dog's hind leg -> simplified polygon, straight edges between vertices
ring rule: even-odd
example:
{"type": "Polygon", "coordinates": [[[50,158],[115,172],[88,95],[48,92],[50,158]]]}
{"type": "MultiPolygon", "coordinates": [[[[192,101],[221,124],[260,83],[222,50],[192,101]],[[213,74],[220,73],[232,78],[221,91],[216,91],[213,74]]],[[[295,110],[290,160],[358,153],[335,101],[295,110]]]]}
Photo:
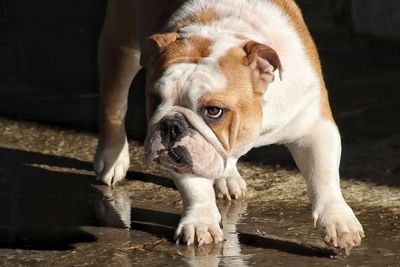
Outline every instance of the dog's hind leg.
{"type": "Polygon", "coordinates": [[[244,197],[247,191],[247,187],[245,181],[241,176],[237,169],[236,164],[229,173],[227,177],[225,177],[214,180],[214,188],[215,194],[218,199],[225,199],[229,200],[234,199],[238,199],[244,197]]]}

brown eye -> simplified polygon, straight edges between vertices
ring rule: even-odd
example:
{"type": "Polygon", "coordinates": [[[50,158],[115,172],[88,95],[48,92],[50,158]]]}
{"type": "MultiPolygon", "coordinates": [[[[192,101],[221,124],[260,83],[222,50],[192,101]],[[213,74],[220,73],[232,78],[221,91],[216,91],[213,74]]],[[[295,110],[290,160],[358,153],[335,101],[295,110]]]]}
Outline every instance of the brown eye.
{"type": "Polygon", "coordinates": [[[207,107],[206,109],[205,107],[204,116],[205,116],[212,119],[217,119],[221,117],[223,115],[224,109],[217,107],[207,107]]]}

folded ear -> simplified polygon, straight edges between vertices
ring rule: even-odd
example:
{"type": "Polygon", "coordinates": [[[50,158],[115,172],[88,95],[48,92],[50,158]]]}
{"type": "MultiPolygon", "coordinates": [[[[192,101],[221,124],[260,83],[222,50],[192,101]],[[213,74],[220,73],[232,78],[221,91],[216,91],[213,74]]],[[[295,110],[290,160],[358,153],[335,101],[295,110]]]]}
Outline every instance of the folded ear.
{"type": "Polygon", "coordinates": [[[170,32],[172,33],[157,34],[151,35],[142,45],[141,50],[140,65],[144,66],[157,56],[162,53],[163,50],[170,44],[175,41],[176,41],[177,37],[178,36],[176,32],[170,32]]]}
{"type": "Polygon", "coordinates": [[[266,86],[270,83],[274,81],[274,72],[278,69],[280,80],[282,80],[282,75],[283,71],[281,63],[278,54],[270,47],[266,45],[258,43],[254,41],[250,41],[245,44],[244,49],[247,55],[246,59],[247,63],[251,68],[253,72],[254,77],[254,81],[259,83],[260,88],[262,88],[262,94],[265,90],[266,86]]]}

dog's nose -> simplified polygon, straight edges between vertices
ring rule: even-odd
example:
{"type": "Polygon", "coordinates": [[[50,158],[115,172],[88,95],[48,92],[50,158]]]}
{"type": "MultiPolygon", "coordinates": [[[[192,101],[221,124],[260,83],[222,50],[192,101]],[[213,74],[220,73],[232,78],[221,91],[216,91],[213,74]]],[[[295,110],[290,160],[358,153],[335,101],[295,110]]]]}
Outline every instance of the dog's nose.
{"type": "Polygon", "coordinates": [[[176,119],[171,119],[173,118],[169,119],[166,119],[162,121],[160,126],[161,134],[160,132],[161,137],[167,144],[171,144],[175,142],[180,140],[182,137],[186,135],[187,129],[188,127],[186,122],[182,120],[176,119]]]}

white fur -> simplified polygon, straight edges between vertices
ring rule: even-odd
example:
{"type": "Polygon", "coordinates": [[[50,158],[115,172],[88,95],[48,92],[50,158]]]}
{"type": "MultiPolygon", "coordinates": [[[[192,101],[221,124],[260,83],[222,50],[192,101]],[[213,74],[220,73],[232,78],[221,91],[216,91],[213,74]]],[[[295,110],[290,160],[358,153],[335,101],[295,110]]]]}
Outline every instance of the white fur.
{"type": "Polygon", "coordinates": [[[163,99],[167,101],[166,106],[180,106],[195,109],[197,108],[197,101],[205,91],[216,89],[223,89],[226,85],[226,80],[224,76],[217,66],[208,61],[204,61],[199,64],[189,63],[183,63],[175,64],[168,68],[162,78],[158,80],[154,86],[156,91],[160,93],[163,99]]]}
{"type": "MultiPolygon", "coordinates": [[[[274,83],[269,85],[263,99],[263,113],[262,132],[259,138],[254,142],[254,146],[260,146],[275,143],[282,143],[288,145],[307,182],[308,190],[313,207],[313,215],[316,223],[323,233],[325,241],[336,246],[345,247],[359,244],[362,234],[362,228],[352,212],[343,199],[340,191],[339,180],[340,137],[333,123],[321,119],[321,83],[318,76],[313,69],[301,39],[282,11],[270,1],[234,1],[230,0],[210,1],[193,0],[186,3],[175,15],[168,25],[172,25],[190,13],[195,13],[211,8],[226,18],[206,26],[200,25],[191,25],[184,28],[180,32],[183,36],[202,35],[214,41],[211,54],[206,60],[216,62],[230,47],[237,46],[241,41],[234,36],[241,35],[246,36],[250,39],[266,44],[273,48],[279,55],[284,71],[282,80],[276,79],[274,83]]],[[[215,182],[217,192],[224,194],[227,189],[227,180],[222,179],[215,182]]],[[[225,172],[229,173],[231,169],[227,168],[225,172]]],[[[229,168],[233,168],[230,164],[226,164],[229,168]]]]}
{"type": "Polygon", "coordinates": [[[126,137],[122,146],[108,147],[103,144],[98,145],[95,157],[94,165],[94,169],[97,175],[97,179],[103,182],[108,185],[112,185],[124,179],[129,168],[130,164],[128,144],[126,137]]]}
{"type": "Polygon", "coordinates": [[[231,198],[238,199],[245,196],[247,191],[247,187],[245,182],[239,173],[236,166],[237,159],[235,160],[230,159],[226,168],[226,170],[230,170],[230,172],[224,174],[221,178],[214,180],[214,188],[216,197],[220,199],[224,199],[231,200],[231,198]]]}
{"type": "Polygon", "coordinates": [[[304,136],[292,143],[287,145],[290,150],[307,183],[307,188],[309,197],[312,203],[312,214],[314,221],[314,225],[318,227],[322,234],[324,241],[335,246],[342,247],[350,247],[361,244],[361,239],[364,235],[362,226],[358,221],[351,209],[346,203],[340,191],[339,172],[340,157],[341,151],[340,136],[338,130],[331,122],[324,120],[318,120],[314,124],[304,136]]]}
{"type": "Polygon", "coordinates": [[[183,209],[182,217],[176,230],[175,237],[177,241],[181,240],[189,245],[197,242],[200,245],[204,243],[206,244],[214,242],[217,243],[223,240],[223,233],[219,225],[221,218],[220,214],[216,206],[216,202],[212,185],[212,180],[200,177],[184,177],[180,178],[175,178],[174,181],[178,189],[182,199],[184,208],[183,209]]]}

